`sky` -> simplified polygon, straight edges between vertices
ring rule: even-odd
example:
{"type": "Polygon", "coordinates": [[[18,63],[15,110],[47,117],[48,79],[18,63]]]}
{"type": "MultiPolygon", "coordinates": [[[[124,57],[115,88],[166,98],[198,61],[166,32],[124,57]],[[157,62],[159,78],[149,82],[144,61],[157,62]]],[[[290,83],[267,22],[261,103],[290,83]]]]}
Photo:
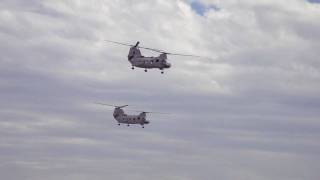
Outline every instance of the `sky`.
{"type": "MultiPolygon", "coordinates": [[[[243,180],[299,180],[303,179],[316,180],[320,178],[320,110],[320,50],[320,3],[314,0],[241,0],[203,0],[199,1],[183,0],[90,0],[0,0],[0,173],[2,178],[8,180],[68,180],[137,179],[186,180],[202,179],[243,180]],[[159,70],[150,70],[146,73],[141,69],[131,70],[131,66],[127,60],[128,47],[106,43],[104,39],[134,44],[137,40],[143,46],[179,53],[194,54],[204,56],[211,59],[173,56],[168,57],[172,67],[161,74],[159,70]],[[129,104],[132,109],[166,112],[171,115],[148,114],[149,124],[143,129],[139,126],[118,126],[112,115],[112,108],[98,106],[93,102],[101,102],[118,105],[129,104]]],[[[159,54],[142,50],[144,56],[156,56],[159,54]]]]}

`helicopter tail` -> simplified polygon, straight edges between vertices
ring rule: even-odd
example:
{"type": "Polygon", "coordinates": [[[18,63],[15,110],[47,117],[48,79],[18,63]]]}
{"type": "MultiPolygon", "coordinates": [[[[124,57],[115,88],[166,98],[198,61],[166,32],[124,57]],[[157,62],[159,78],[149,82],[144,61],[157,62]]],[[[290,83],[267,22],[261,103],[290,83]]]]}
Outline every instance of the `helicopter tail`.
{"type": "Polygon", "coordinates": [[[139,116],[145,118],[146,118],[146,112],[141,112],[139,116]]]}

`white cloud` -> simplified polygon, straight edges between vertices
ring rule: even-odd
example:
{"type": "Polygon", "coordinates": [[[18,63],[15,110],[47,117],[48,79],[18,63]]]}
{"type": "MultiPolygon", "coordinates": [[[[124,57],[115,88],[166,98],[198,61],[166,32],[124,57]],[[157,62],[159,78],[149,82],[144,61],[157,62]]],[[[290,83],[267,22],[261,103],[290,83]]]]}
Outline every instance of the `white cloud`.
{"type": "MultiPolygon", "coordinates": [[[[320,125],[318,121],[319,91],[319,26],[320,6],[302,0],[282,1],[270,0],[256,1],[214,0],[198,1],[207,5],[214,4],[219,10],[205,12],[203,16],[197,15],[190,6],[190,1],[175,0],[135,1],[128,0],[108,1],[101,0],[89,1],[74,0],[60,1],[53,0],[39,1],[4,0],[0,4],[0,100],[0,135],[0,173],[4,179],[95,179],[151,179],[251,179],[316,179],[319,175],[315,168],[319,166],[317,153],[320,125]],[[174,66],[163,75],[157,70],[144,73],[142,69],[131,70],[126,58],[128,48],[105,43],[104,39],[134,43],[139,40],[145,46],[174,52],[209,56],[215,60],[186,58],[170,56],[169,60],[174,66]],[[129,104],[138,109],[171,112],[173,116],[148,116],[152,122],[144,129],[137,127],[118,127],[112,117],[112,112],[89,104],[98,101],[120,104],[129,104]]],[[[150,52],[143,51],[147,55],[158,55],[150,52]]]]}

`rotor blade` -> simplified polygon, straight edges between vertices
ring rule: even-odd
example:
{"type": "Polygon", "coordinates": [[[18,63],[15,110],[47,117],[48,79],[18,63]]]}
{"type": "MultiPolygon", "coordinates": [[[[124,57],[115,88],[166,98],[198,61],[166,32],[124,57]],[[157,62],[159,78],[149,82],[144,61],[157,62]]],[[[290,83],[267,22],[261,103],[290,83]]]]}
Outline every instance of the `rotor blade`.
{"type": "Polygon", "coordinates": [[[142,111],[145,113],[159,114],[164,114],[169,115],[170,113],[156,112],[148,112],[142,111]]]}
{"type": "MultiPolygon", "coordinates": [[[[168,52],[162,50],[151,48],[146,47],[138,46],[138,48],[144,49],[160,53],[163,53],[169,55],[181,56],[188,57],[192,57],[201,58],[212,59],[207,57],[197,55],[187,54],[174,53],[168,52]]],[[[108,42],[121,45],[132,47],[135,46],[135,45],[123,43],[109,40],[106,40],[104,41],[108,42]]]]}
{"type": "Polygon", "coordinates": [[[95,104],[107,106],[117,107],[114,105],[106,104],[97,102],[93,103],[95,104]]]}
{"type": "Polygon", "coordinates": [[[204,58],[203,56],[194,55],[186,54],[170,53],[165,53],[169,55],[183,56],[191,57],[204,58]]]}
{"type": "Polygon", "coordinates": [[[129,105],[124,105],[120,106],[112,105],[103,103],[99,103],[98,102],[94,103],[97,104],[101,105],[114,107],[119,108],[127,107],[129,105]]]}
{"type": "Polygon", "coordinates": [[[172,53],[157,49],[150,48],[144,47],[139,47],[139,48],[148,50],[160,53],[163,53],[169,55],[183,56],[188,57],[192,57],[203,58],[207,58],[205,57],[197,55],[187,54],[172,53]]]}
{"type": "Polygon", "coordinates": [[[140,47],[139,45],[139,48],[148,50],[160,53],[167,53],[161,50],[151,48],[145,47],[140,47]]]}
{"type": "Polygon", "coordinates": [[[126,46],[130,46],[130,47],[134,46],[134,45],[123,43],[109,40],[104,40],[107,42],[108,42],[112,43],[126,46]]]}
{"type": "Polygon", "coordinates": [[[121,45],[133,47],[133,46],[137,46],[139,47],[137,48],[145,49],[161,53],[165,53],[163,51],[156,49],[151,48],[143,47],[138,46],[139,44],[139,42],[135,43],[137,44],[135,45],[130,44],[119,42],[108,40],[104,40],[107,42],[108,42],[121,45]]]}
{"type": "Polygon", "coordinates": [[[126,109],[129,111],[138,112],[142,113],[146,113],[159,114],[171,114],[169,113],[160,112],[148,111],[142,111],[138,110],[126,109]]]}

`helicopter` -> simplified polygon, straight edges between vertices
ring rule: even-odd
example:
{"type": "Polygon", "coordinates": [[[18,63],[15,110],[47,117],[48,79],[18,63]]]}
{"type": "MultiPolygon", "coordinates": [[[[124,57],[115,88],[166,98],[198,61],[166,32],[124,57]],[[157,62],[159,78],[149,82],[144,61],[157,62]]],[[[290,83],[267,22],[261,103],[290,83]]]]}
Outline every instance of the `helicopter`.
{"type": "Polygon", "coordinates": [[[122,45],[131,47],[128,54],[128,60],[131,64],[132,65],[131,69],[134,70],[136,66],[137,67],[146,69],[143,71],[147,72],[147,69],[157,69],[161,70],[161,74],[165,73],[164,72],[164,69],[169,69],[171,66],[171,64],[167,62],[167,55],[185,56],[194,57],[201,57],[201,56],[182,54],[181,54],[166,52],[161,50],[145,47],[143,47],[139,46],[140,42],[138,40],[135,45],[128,44],[114,41],[106,40],[105,41],[107,42],[122,45]],[[147,57],[143,56],[140,50],[140,49],[144,49],[160,53],[160,55],[156,57],[147,57]]]}
{"type": "Polygon", "coordinates": [[[168,113],[154,112],[142,111],[132,110],[130,111],[140,112],[140,114],[136,115],[127,115],[122,108],[124,108],[128,106],[129,105],[125,105],[119,106],[113,105],[101,103],[94,103],[96,104],[105,106],[109,106],[114,107],[113,118],[117,121],[119,126],[122,124],[127,124],[127,126],[130,126],[130,124],[140,124],[144,129],[144,124],[148,124],[151,122],[146,119],[146,115],[149,113],[166,114],[168,113]]]}

